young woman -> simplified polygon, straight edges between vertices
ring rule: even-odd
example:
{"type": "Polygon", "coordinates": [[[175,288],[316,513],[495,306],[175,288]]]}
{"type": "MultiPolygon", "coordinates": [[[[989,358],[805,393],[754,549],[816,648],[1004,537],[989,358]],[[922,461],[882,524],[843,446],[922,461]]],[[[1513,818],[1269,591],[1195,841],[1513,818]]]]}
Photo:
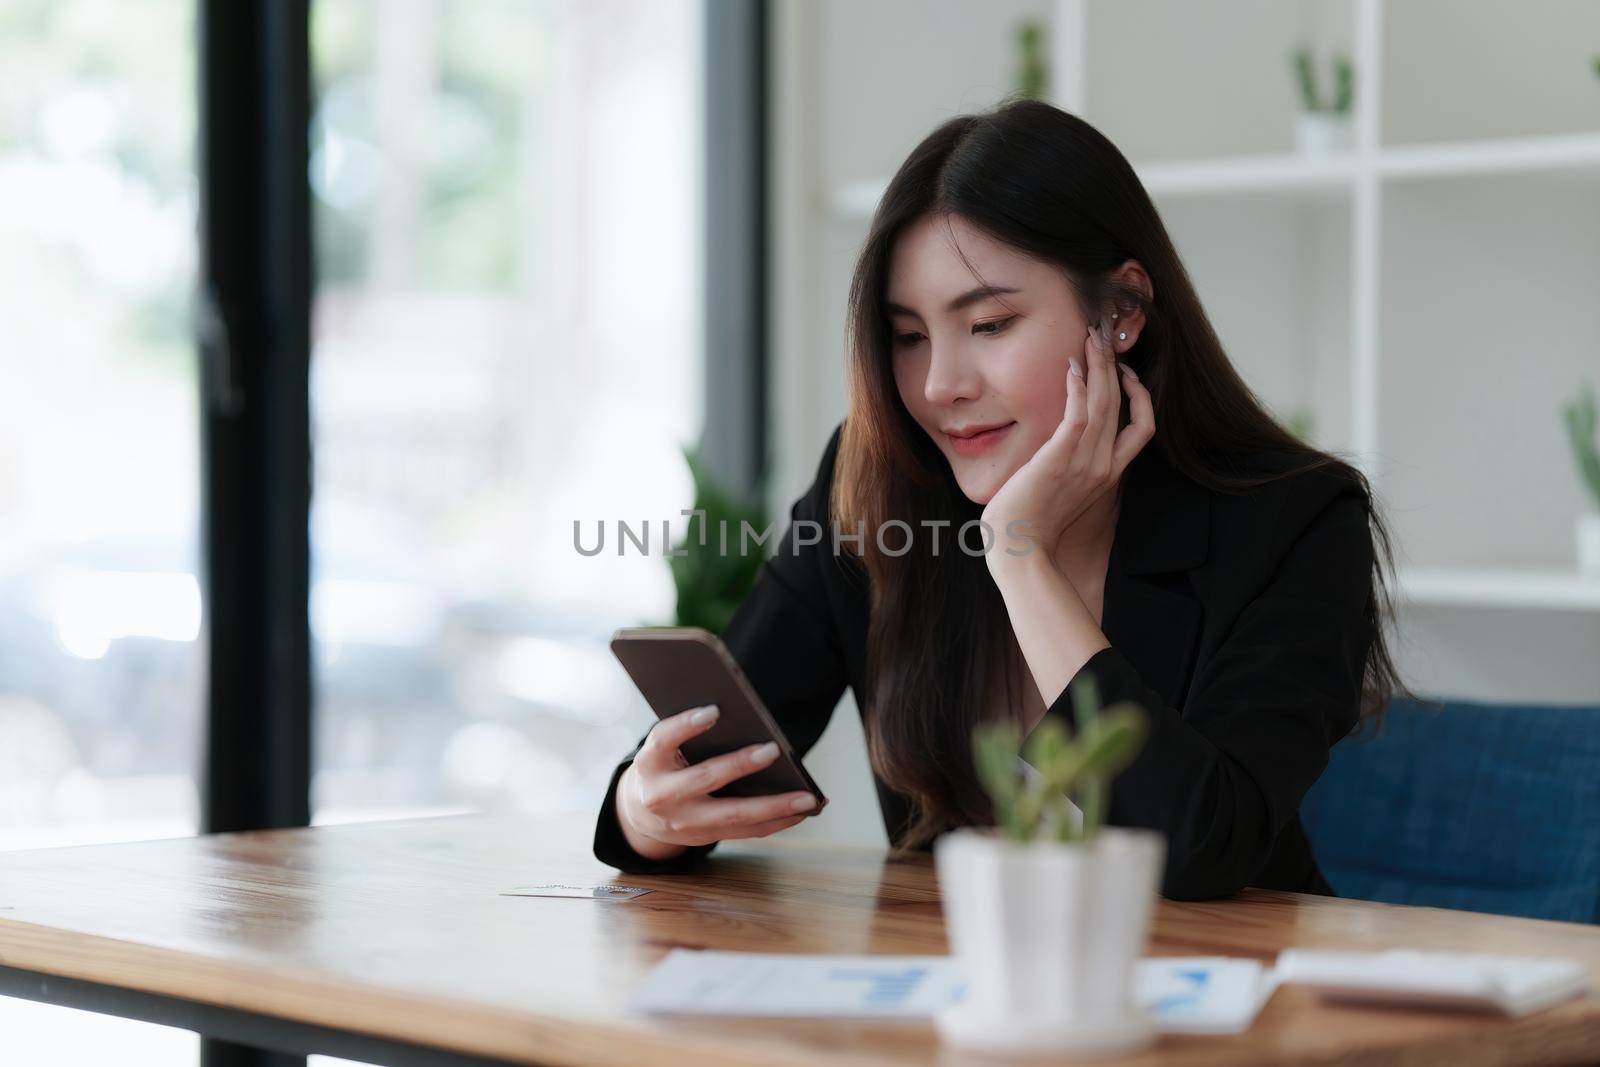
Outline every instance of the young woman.
{"type": "MultiPolygon", "coordinates": [[[[1149,741],[1111,788],[1108,822],[1163,830],[1169,843],[1163,893],[1183,899],[1225,895],[1247,885],[1328,893],[1297,814],[1334,744],[1384,707],[1399,686],[1383,633],[1390,606],[1380,560],[1393,570],[1388,535],[1360,470],[1301,441],[1277,424],[1231,366],[1150,199],[1122,154],[1088,123],[1042,102],[1018,101],[946,122],[916,147],[886,188],[857,263],[849,298],[848,408],[774,553],[721,636],[799,753],[815,744],[846,684],[856,696],[890,842],[923,850],[946,828],[993,820],[972,768],[969,737],[979,719],[1012,718],[1027,732],[1049,714],[1071,723],[1069,682],[1090,675],[1104,701],[1134,700],[1151,714],[1149,741]]],[[[657,723],[615,773],[596,826],[595,855],[632,874],[685,870],[723,839],[769,835],[804,819],[804,794],[748,798],[707,796],[775,756],[755,746],[689,766],[677,749],[715,714],[692,709],[657,723]]]]}

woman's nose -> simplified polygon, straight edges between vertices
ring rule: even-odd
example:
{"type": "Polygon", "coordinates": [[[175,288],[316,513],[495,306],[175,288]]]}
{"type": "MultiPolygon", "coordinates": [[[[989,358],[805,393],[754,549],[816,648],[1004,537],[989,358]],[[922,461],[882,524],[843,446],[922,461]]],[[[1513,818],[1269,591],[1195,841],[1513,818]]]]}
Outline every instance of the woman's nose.
{"type": "Polygon", "coordinates": [[[960,399],[974,399],[978,393],[978,376],[970,361],[959,349],[958,345],[947,344],[942,346],[930,344],[930,355],[924,391],[925,399],[931,404],[948,404],[960,399]]]}

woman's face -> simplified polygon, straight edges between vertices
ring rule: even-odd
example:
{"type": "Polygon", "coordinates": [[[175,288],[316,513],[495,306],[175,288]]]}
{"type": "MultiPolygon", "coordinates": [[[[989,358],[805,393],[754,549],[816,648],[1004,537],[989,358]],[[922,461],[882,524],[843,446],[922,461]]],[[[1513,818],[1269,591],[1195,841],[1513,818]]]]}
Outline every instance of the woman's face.
{"type": "Polygon", "coordinates": [[[1064,416],[1069,356],[1082,359],[1087,326],[1069,283],[1060,269],[992,240],[957,216],[929,217],[905,228],[892,247],[886,309],[891,327],[891,348],[896,384],[907,410],[947,457],[959,487],[972,502],[984,505],[1054,432],[1064,416]],[[950,432],[1002,426],[997,432],[962,441],[950,432]]]}

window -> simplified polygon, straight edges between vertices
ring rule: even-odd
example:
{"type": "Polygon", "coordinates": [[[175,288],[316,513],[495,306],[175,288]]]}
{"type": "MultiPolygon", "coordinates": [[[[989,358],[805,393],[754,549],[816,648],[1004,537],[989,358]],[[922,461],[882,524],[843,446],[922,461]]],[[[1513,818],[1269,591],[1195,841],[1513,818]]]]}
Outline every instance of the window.
{"type": "Polygon", "coordinates": [[[574,519],[592,536],[597,521],[678,519],[693,493],[680,448],[698,437],[701,419],[700,298],[700,3],[651,0],[494,3],[474,0],[379,5],[371,0],[319,0],[313,11],[314,112],[311,147],[318,281],[313,324],[313,627],[316,685],[313,802],[316,822],[471,809],[543,811],[593,807],[616,759],[636,740],[640,701],[605,645],[614,627],[672,621],[675,594],[663,554],[581,557],[573,546],[574,519]]]}

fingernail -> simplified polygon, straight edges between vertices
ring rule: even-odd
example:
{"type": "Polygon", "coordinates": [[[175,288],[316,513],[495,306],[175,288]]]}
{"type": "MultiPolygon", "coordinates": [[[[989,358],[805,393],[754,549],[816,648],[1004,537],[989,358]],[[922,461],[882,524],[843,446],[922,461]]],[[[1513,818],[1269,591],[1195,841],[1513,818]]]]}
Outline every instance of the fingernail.
{"type": "Polygon", "coordinates": [[[1138,376],[1131,366],[1125,363],[1120,365],[1123,371],[1124,371],[1130,376],[1137,380],[1138,376]]]}
{"type": "Polygon", "coordinates": [[[751,753],[751,761],[756,764],[765,764],[775,759],[778,753],[778,745],[774,742],[769,742],[756,749],[751,753]]]}
{"type": "Polygon", "coordinates": [[[792,811],[797,812],[801,812],[811,809],[815,803],[815,798],[811,794],[806,796],[798,797],[792,801],[790,806],[792,811]]]}
{"type": "Polygon", "coordinates": [[[1070,372],[1081,380],[1084,380],[1084,373],[1078,360],[1074,358],[1069,360],[1070,364],[1070,372]]]}
{"type": "Polygon", "coordinates": [[[719,711],[715,705],[708,705],[700,708],[691,714],[690,721],[696,725],[703,725],[712,722],[717,718],[719,711]]]}

